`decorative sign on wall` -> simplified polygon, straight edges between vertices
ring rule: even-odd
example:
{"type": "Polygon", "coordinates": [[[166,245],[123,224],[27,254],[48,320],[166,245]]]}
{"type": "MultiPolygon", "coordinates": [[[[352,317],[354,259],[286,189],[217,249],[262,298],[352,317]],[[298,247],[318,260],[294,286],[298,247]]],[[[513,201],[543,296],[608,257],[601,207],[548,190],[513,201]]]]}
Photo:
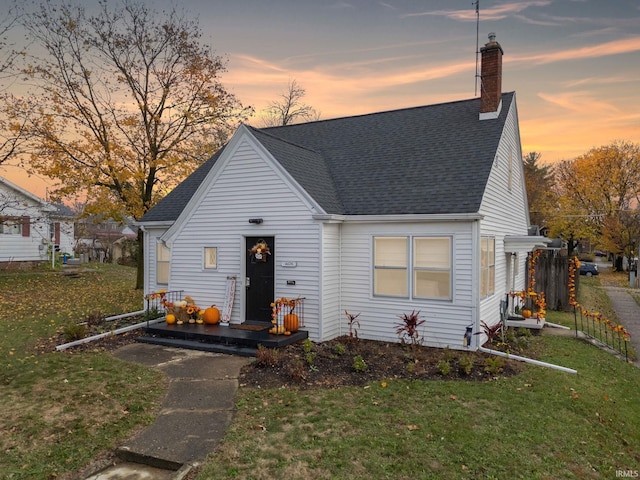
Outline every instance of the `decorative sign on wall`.
{"type": "Polygon", "coordinates": [[[281,265],[282,267],[287,268],[294,268],[297,266],[297,262],[293,261],[288,261],[286,262],[282,262],[281,265]]]}
{"type": "Polygon", "coordinates": [[[227,279],[225,293],[225,299],[223,307],[221,314],[221,324],[228,325],[230,320],[233,303],[234,302],[236,283],[236,276],[227,276],[227,279]]]}

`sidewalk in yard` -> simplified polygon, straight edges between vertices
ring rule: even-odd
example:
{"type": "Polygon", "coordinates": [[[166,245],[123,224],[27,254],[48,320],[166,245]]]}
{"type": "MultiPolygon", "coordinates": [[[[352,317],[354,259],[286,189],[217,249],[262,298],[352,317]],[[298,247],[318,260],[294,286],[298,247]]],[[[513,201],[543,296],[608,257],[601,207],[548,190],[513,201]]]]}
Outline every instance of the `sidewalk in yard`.
{"type": "MultiPolygon", "coordinates": [[[[640,307],[627,289],[629,288],[605,286],[604,288],[610,300],[619,322],[630,334],[630,343],[637,356],[640,356],[640,307]]],[[[640,358],[633,363],[640,368],[640,358]]]]}
{"type": "Polygon", "coordinates": [[[169,379],[169,388],[155,422],[118,448],[118,457],[123,461],[94,475],[87,479],[108,479],[141,478],[171,479],[180,478],[190,466],[202,462],[208,454],[214,450],[223,437],[233,417],[235,406],[234,398],[237,390],[240,369],[252,360],[244,357],[180,349],[148,344],[136,343],[122,347],[114,353],[117,358],[157,368],[163,371],[169,379]]]}

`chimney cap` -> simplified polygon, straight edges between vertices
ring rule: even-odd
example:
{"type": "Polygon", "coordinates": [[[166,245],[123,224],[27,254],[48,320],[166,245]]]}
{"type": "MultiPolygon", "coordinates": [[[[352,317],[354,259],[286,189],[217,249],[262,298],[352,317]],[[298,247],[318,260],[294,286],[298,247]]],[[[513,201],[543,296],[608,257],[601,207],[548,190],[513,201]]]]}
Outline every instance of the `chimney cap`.
{"type": "Polygon", "coordinates": [[[484,45],[481,49],[481,51],[484,51],[494,49],[498,49],[503,53],[504,53],[501,46],[496,40],[496,36],[495,32],[492,32],[488,34],[488,36],[489,42],[484,45]]]}

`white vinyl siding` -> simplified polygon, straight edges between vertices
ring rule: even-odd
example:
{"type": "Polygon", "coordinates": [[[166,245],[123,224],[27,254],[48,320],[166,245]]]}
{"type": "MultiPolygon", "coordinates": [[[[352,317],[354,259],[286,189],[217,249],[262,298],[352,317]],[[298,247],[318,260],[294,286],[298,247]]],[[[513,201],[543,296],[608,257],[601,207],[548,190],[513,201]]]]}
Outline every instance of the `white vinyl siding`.
{"type": "Polygon", "coordinates": [[[0,227],[4,233],[0,233],[0,262],[50,262],[50,252],[49,248],[51,239],[50,224],[57,221],[60,225],[60,251],[69,253],[73,251],[74,237],[74,231],[73,222],[64,218],[59,218],[53,214],[54,209],[43,201],[39,202],[35,199],[0,182],[0,201],[3,205],[1,216],[8,220],[5,225],[0,227]]]}
{"type": "MultiPolygon", "coordinates": [[[[500,319],[499,304],[508,292],[512,278],[506,268],[511,255],[504,252],[504,238],[508,235],[528,235],[528,208],[526,196],[516,105],[514,100],[509,110],[501,140],[496,153],[497,158],[489,177],[481,205],[480,212],[484,217],[481,223],[480,236],[495,238],[494,295],[487,296],[480,304],[480,319],[490,324],[496,323],[500,319]]],[[[517,274],[515,280],[516,289],[523,289],[525,281],[525,267],[526,253],[517,257],[517,274]]],[[[482,268],[478,259],[478,269],[482,268]]]]}
{"type": "Polygon", "coordinates": [[[244,322],[245,288],[245,267],[250,258],[245,243],[245,237],[274,236],[273,254],[269,259],[275,263],[275,298],[284,297],[293,298],[304,297],[304,323],[312,339],[317,340],[320,332],[319,317],[320,312],[319,297],[320,288],[321,226],[311,218],[310,208],[300,194],[262,153],[250,141],[240,140],[232,156],[218,160],[226,162],[211,173],[214,184],[202,194],[197,207],[193,209],[172,240],[170,290],[182,290],[193,298],[198,305],[224,305],[227,277],[236,277],[236,288],[230,323],[244,322]],[[217,249],[217,269],[203,269],[202,248],[214,245],[217,249]],[[262,224],[249,223],[250,218],[263,218],[262,224]]]}
{"type": "Polygon", "coordinates": [[[396,332],[399,315],[420,310],[420,318],[427,320],[421,332],[425,345],[439,347],[463,348],[462,341],[466,327],[473,322],[476,309],[474,301],[473,238],[473,222],[414,222],[410,223],[346,223],[342,225],[341,238],[342,251],[341,268],[341,278],[342,316],[345,310],[353,314],[360,314],[359,337],[394,342],[400,341],[396,332]],[[374,295],[373,255],[374,237],[402,237],[407,238],[436,237],[449,238],[451,243],[451,299],[447,300],[382,296],[374,295]]]}
{"type": "Polygon", "coordinates": [[[340,240],[341,225],[332,223],[322,225],[322,257],[321,259],[322,271],[317,273],[321,276],[321,296],[322,300],[321,311],[321,338],[324,340],[332,339],[345,333],[346,326],[343,327],[346,318],[344,313],[341,309],[340,240]]]}

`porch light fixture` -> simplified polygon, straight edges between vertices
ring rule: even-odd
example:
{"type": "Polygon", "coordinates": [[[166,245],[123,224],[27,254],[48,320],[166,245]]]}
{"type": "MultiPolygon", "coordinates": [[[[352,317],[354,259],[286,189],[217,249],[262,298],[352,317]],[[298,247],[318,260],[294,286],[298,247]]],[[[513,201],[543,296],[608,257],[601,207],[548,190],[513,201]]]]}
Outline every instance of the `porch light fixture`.
{"type": "Polygon", "coordinates": [[[248,220],[250,224],[254,224],[258,225],[264,222],[262,218],[251,218],[248,220]]]}

